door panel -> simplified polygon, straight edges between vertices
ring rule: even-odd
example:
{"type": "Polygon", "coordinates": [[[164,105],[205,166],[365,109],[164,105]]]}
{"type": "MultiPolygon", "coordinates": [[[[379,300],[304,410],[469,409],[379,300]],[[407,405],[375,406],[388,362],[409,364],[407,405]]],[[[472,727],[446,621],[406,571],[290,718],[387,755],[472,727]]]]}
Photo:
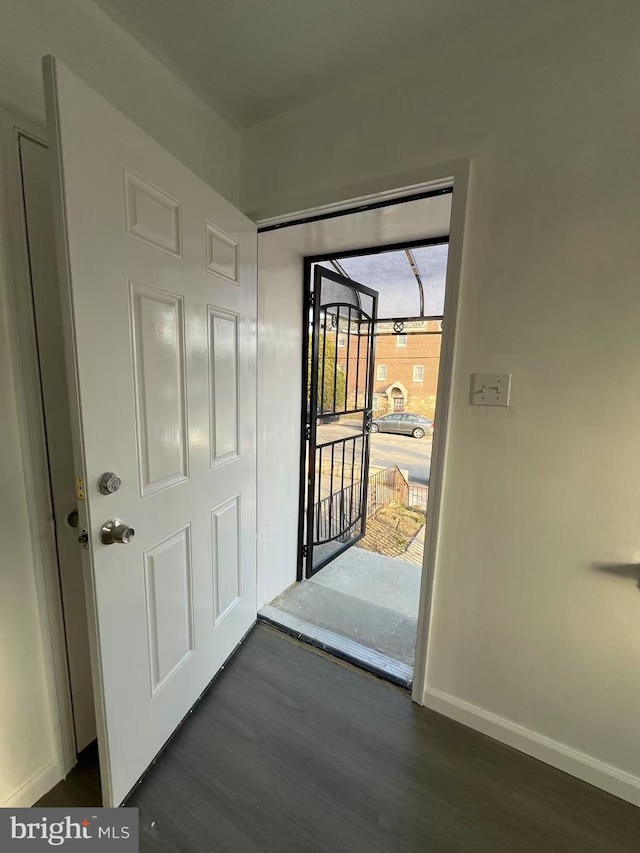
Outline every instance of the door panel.
{"type": "Polygon", "coordinates": [[[75,454],[76,475],[83,478],[85,499],[80,502],[80,525],[89,532],[84,562],[105,806],[121,802],[256,619],[256,487],[255,478],[256,228],[250,221],[64,67],[49,58],[45,62],[48,119],[56,156],[59,260],[61,264],[75,454]],[[100,526],[110,518],[122,519],[136,531],[130,544],[102,545],[100,526]],[[114,470],[123,481],[119,491],[104,496],[96,487],[101,473],[114,470]]]}
{"type": "Polygon", "coordinates": [[[314,273],[313,290],[313,316],[309,366],[308,397],[308,486],[306,510],[306,574],[309,578],[365,534],[370,430],[372,417],[374,349],[374,330],[377,308],[377,292],[317,265],[314,273]]]}
{"type": "Polygon", "coordinates": [[[151,680],[151,693],[153,697],[194,651],[193,625],[192,575],[190,524],[148,549],[143,555],[144,565],[146,611],[148,631],[149,669],[151,680]]]}
{"type": "Polygon", "coordinates": [[[132,342],[136,411],[136,430],[138,449],[140,495],[145,496],[187,479],[186,390],[186,380],[184,358],[184,318],[183,297],[130,281],[132,342]]]}
{"type": "Polygon", "coordinates": [[[403,432],[408,435],[411,435],[413,431],[419,424],[417,419],[415,416],[407,415],[403,415],[403,432]]]}
{"type": "Polygon", "coordinates": [[[212,466],[223,463],[237,456],[238,442],[238,360],[237,349],[238,319],[236,315],[208,306],[209,318],[209,366],[212,385],[210,417],[210,446],[212,466]]]}

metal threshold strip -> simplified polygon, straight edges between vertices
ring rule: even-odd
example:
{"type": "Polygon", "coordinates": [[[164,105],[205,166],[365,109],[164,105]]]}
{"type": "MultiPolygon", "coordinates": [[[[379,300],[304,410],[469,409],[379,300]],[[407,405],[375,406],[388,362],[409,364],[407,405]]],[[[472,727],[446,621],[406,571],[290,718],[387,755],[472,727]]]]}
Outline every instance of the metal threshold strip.
{"type": "Polygon", "coordinates": [[[258,613],[258,620],[278,629],[301,641],[320,649],[344,661],[397,685],[410,690],[413,682],[413,669],[407,665],[325,628],[320,627],[269,605],[265,605],[258,613]]]}

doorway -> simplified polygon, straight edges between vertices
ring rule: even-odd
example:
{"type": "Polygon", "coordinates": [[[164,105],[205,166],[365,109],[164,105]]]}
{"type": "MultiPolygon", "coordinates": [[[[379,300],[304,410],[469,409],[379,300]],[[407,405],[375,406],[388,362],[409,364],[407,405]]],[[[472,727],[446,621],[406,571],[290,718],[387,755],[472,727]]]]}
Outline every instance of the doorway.
{"type": "Polygon", "coordinates": [[[432,440],[437,393],[448,252],[448,236],[307,258],[306,299],[303,377],[305,409],[301,436],[300,545],[297,582],[270,602],[266,614],[273,623],[289,629],[407,688],[412,682],[427,514],[432,440]],[[368,301],[363,329],[362,292],[368,301]]]}

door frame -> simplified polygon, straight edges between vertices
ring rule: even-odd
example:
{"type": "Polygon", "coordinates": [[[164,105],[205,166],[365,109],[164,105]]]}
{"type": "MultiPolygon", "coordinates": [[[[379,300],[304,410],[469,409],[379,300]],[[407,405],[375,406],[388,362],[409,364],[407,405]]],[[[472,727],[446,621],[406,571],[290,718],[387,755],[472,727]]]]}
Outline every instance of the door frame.
{"type": "MultiPolygon", "coordinates": [[[[426,528],[417,631],[412,700],[424,706],[429,664],[429,637],[433,614],[434,592],[439,564],[439,541],[448,456],[451,411],[454,387],[453,377],[456,364],[465,225],[469,201],[471,167],[469,159],[460,159],[340,187],[318,195],[316,204],[310,206],[308,197],[300,196],[301,206],[291,206],[291,213],[278,211],[257,220],[258,234],[286,227],[415,200],[430,194],[435,196],[453,190],[448,240],[449,244],[441,350],[436,404],[437,408],[432,447],[429,506],[426,528]]],[[[305,288],[303,303],[303,349],[307,338],[309,310],[308,288],[305,288]]],[[[304,280],[308,281],[313,258],[303,257],[304,280]]],[[[301,420],[306,416],[306,402],[303,393],[301,420]]],[[[298,518],[303,520],[304,512],[299,511],[298,518]]],[[[321,257],[329,256],[331,251],[323,253],[321,257]]]]}
{"type": "Polygon", "coordinates": [[[48,148],[46,131],[43,126],[5,107],[0,108],[0,259],[6,284],[9,344],[13,365],[21,439],[32,551],[52,734],[56,759],[55,767],[43,777],[43,787],[32,795],[38,797],[64,778],[77,761],[58,559],[56,543],[41,385],[23,196],[19,139],[25,138],[48,148]]]}
{"type": "MultiPolygon", "coordinates": [[[[297,582],[310,577],[305,552],[305,532],[308,526],[307,485],[305,479],[307,467],[308,444],[312,437],[307,432],[307,415],[306,400],[308,385],[305,355],[308,351],[310,339],[309,320],[313,311],[313,300],[311,295],[314,289],[313,274],[314,264],[325,261],[338,261],[345,258],[382,254],[392,251],[443,245],[450,246],[450,235],[445,235],[362,247],[336,252],[326,252],[303,257],[303,285],[304,289],[302,327],[301,400],[300,464],[298,535],[296,577],[297,582]]],[[[453,194],[452,189],[439,187],[433,191],[429,190],[396,200],[368,204],[365,209],[368,210],[446,194],[453,194]]],[[[373,393],[375,361],[375,346],[371,378],[372,382],[371,399],[373,408],[373,393]]],[[[325,214],[320,217],[312,217],[308,220],[302,219],[298,221],[313,221],[319,218],[335,218],[325,214]]],[[[405,322],[415,320],[415,317],[393,318],[405,322]]],[[[346,215],[354,210],[339,211],[336,216],[346,215]]],[[[336,274],[325,267],[327,278],[336,274]]],[[[442,316],[424,318],[442,321],[442,316]]],[[[336,554],[329,562],[340,555],[336,554]]],[[[275,230],[268,228],[262,230],[275,230]]]]}

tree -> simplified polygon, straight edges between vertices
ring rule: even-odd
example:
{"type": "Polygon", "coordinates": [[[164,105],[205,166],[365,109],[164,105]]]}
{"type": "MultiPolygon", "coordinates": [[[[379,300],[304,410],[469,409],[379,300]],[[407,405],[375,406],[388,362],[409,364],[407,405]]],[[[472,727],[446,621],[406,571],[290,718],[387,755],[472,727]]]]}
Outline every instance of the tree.
{"type": "MultiPolygon", "coordinates": [[[[346,382],[344,372],[336,368],[336,345],[335,336],[326,335],[326,341],[320,340],[318,372],[318,411],[338,411],[344,409],[346,394],[346,382]],[[334,380],[335,382],[335,403],[334,400],[334,380]],[[324,371],[324,383],[322,381],[324,371]]],[[[308,354],[308,387],[310,395],[311,383],[312,355],[312,342],[310,340],[308,354]]]]}

